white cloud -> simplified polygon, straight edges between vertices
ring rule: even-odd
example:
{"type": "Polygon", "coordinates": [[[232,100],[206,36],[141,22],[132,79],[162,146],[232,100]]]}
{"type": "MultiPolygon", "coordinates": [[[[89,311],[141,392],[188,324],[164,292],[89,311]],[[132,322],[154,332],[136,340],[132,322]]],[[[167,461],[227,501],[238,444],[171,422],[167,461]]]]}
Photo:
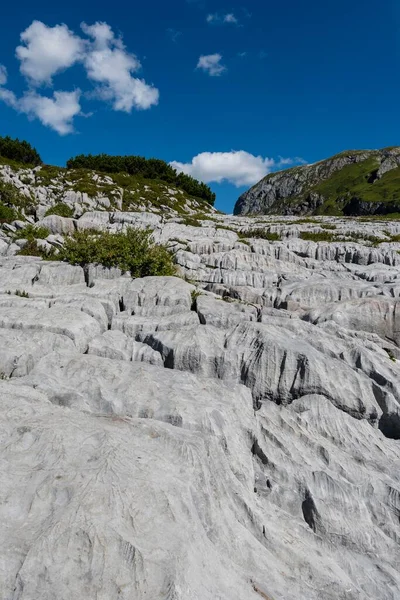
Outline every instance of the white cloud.
{"type": "Polygon", "coordinates": [[[21,98],[17,98],[13,92],[4,88],[0,88],[0,99],[4,101],[7,105],[21,113],[25,114],[31,119],[37,118],[44,125],[51,128],[61,135],[65,135],[74,131],[73,122],[73,118],[81,112],[80,102],[79,104],[80,91],[76,90],[72,92],[59,91],[55,91],[52,97],[43,96],[33,91],[26,92],[21,98]]]}
{"type": "Polygon", "coordinates": [[[212,24],[225,24],[223,23],[238,25],[239,21],[236,16],[232,13],[223,14],[215,13],[211,13],[207,15],[206,19],[207,23],[212,24]]]}
{"type": "Polygon", "coordinates": [[[34,21],[20,36],[23,45],[16,47],[16,57],[21,61],[20,72],[29,79],[30,83],[36,85],[52,83],[52,77],[57,73],[70,67],[81,58],[84,47],[84,41],[69,30],[67,26],[63,24],[50,27],[39,21],[34,21]]]}
{"type": "Polygon", "coordinates": [[[7,89],[0,87],[0,100],[1,100],[11,107],[15,109],[17,108],[17,99],[14,93],[11,91],[7,89]]]}
{"type": "Polygon", "coordinates": [[[89,79],[102,84],[96,91],[99,98],[112,102],[114,110],[131,112],[132,108],[147,109],[158,104],[159,92],[155,87],[147,84],[144,80],[133,77],[131,73],[135,73],[141,69],[141,63],[135,55],[126,51],[121,39],[115,37],[110,27],[105,23],[96,23],[90,27],[82,22],[82,28],[85,33],[94,39],[90,49],[86,54],[84,60],[84,65],[89,79]]]}
{"type": "Polygon", "coordinates": [[[266,175],[273,170],[294,162],[300,162],[290,159],[283,159],[281,158],[277,161],[271,158],[264,158],[261,156],[255,156],[245,151],[220,152],[204,152],[199,154],[193,158],[191,163],[183,163],[174,161],[169,164],[179,172],[183,172],[206,183],[215,182],[219,183],[227,181],[239,187],[253,185],[259,181],[266,175]]]}
{"type": "Polygon", "coordinates": [[[212,55],[204,55],[200,56],[197,66],[198,69],[201,69],[208,73],[211,76],[219,76],[226,71],[226,67],[221,64],[222,57],[223,56],[217,53],[212,55]]]}
{"type": "Polygon", "coordinates": [[[81,109],[79,101],[80,93],[79,89],[72,92],[55,91],[52,97],[42,96],[34,92],[29,92],[23,96],[19,102],[19,110],[25,113],[31,118],[38,118],[44,125],[53,129],[61,135],[69,134],[74,130],[73,125],[73,118],[80,113],[81,109]]]}
{"type": "Polygon", "coordinates": [[[5,66],[0,64],[0,86],[5,85],[7,82],[7,70],[5,66]]]}
{"type": "Polygon", "coordinates": [[[223,19],[224,23],[237,24],[238,22],[238,20],[233,13],[225,14],[223,19]]]}

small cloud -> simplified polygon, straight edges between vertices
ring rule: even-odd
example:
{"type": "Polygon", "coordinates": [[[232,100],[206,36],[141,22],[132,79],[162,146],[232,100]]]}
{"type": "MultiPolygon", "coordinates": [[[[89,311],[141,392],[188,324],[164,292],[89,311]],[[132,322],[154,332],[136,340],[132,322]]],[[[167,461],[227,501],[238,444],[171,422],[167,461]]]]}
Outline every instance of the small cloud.
{"type": "Polygon", "coordinates": [[[5,66],[0,64],[0,86],[5,85],[7,82],[7,70],[5,66]]]}
{"type": "Polygon", "coordinates": [[[236,16],[232,13],[223,14],[215,13],[209,13],[206,18],[207,23],[216,25],[227,24],[239,25],[239,21],[236,16]]]}
{"type": "Polygon", "coordinates": [[[65,135],[74,131],[73,122],[74,117],[80,114],[81,110],[79,101],[80,91],[76,90],[72,92],[59,91],[55,91],[52,97],[43,96],[34,91],[25,92],[21,98],[17,98],[13,92],[4,88],[0,88],[0,99],[13,109],[19,112],[27,115],[29,119],[36,119],[41,120],[42,124],[54,130],[61,135],[65,135]]]}
{"type": "Polygon", "coordinates": [[[245,151],[218,152],[203,152],[194,157],[190,163],[182,163],[174,161],[169,164],[179,172],[182,172],[192,176],[206,183],[216,182],[219,183],[226,181],[238,187],[253,185],[262,179],[267,174],[288,164],[293,164],[299,159],[289,159],[279,157],[279,161],[271,158],[259,156],[255,156],[245,151]]]}
{"type": "Polygon", "coordinates": [[[211,76],[219,76],[226,71],[226,67],[221,64],[222,57],[223,56],[217,53],[212,55],[204,55],[200,56],[197,66],[197,69],[201,69],[206,72],[211,76]]]}
{"type": "Polygon", "coordinates": [[[238,24],[238,20],[233,13],[229,13],[224,16],[223,21],[225,23],[238,24]]]}
{"type": "Polygon", "coordinates": [[[245,50],[244,52],[239,52],[238,55],[240,58],[243,58],[247,56],[247,52],[245,50]]]}
{"type": "Polygon", "coordinates": [[[262,59],[266,59],[264,58],[268,57],[268,53],[263,50],[262,49],[259,53],[259,58],[262,59]]]}
{"type": "Polygon", "coordinates": [[[182,32],[174,29],[173,28],[169,28],[166,30],[169,38],[170,38],[172,42],[177,43],[177,42],[179,38],[182,34],[182,32]]]}

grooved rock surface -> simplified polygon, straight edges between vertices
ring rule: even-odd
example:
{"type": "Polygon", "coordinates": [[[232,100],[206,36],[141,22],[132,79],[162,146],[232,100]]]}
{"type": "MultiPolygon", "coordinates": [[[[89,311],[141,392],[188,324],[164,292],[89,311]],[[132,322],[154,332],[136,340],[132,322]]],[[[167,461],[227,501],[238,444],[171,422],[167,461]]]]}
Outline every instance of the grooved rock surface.
{"type": "Polygon", "coordinates": [[[316,242],[299,238],[303,231],[325,231],[318,225],[219,216],[199,227],[176,222],[164,224],[159,216],[123,212],[114,223],[107,213],[91,212],[78,225],[114,230],[133,222],[142,226],[152,222],[155,240],[166,242],[174,252],[181,277],[149,277],[133,280],[118,270],[92,265],[87,268],[2,253],[0,267],[0,600],[399,600],[400,594],[400,345],[399,224],[373,223],[328,219],[320,223],[335,227],[342,237],[352,231],[348,241],[316,242]],[[256,227],[278,233],[281,239],[272,242],[253,234],[256,227]],[[383,239],[378,245],[369,242],[372,232],[383,239]]]}

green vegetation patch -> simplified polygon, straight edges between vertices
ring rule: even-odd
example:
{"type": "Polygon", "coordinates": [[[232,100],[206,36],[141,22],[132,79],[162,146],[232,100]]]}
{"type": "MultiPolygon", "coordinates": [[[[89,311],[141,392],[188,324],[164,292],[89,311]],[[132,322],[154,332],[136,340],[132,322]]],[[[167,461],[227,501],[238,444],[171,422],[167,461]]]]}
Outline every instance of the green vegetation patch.
{"type": "Polygon", "coordinates": [[[4,137],[0,137],[0,156],[15,162],[15,163],[32,166],[36,166],[42,163],[40,156],[36,150],[27,142],[25,140],[13,139],[8,136],[4,137]]]}
{"type": "Polygon", "coordinates": [[[172,255],[165,246],[155,244],[151,238],[152,233],[150,229],[145,230],[130,228],[125,231],[113,234],[109,232],[100,232],[88,230],[75,232],[71,237],[66,238],[64,247],[56,258],[74,264],[84,266],[92,263],[102,265],[109,268],[114,267],[120,268],[124,272],[129,272],[133,277],[158,276],[174,275],[176,271],[172,255]]]}
{"type": "Polygon", "coordinates": [[[27,243],[18,253],[18,255],[25,256],[34,256],[42,258],[44,260],[59,260],[58,256],[56,253],[55,249],[51,249],[50,252],[46,252],[38,246],[37,240],[30,238],[27,243]]]}
{"type": "Polygon", "coordinates": [[[14,240],[19,239],[27,239],[28,241],[32,241],[38,239],[45,239],[50,233],[49,229],[43,226],[37,226],[30,224],[23,228],[16,231],[14,235],[14,240]]]}
{"type": "Polygon", "coordinates": [[[287,225],[296,225],[309,224],[313,224],[320,225],[321,224],[320,220],[315,219],[311,218],[303,218],[292,221],[283,222],[287,225]]]}
{"type": "Polygon", "coordinates": [[[20,193],[18,189],[11,184],[0,180],[0,206],[4,207],[0,211],[0,219],[4,222],[9,222],[20,217],[20,213],[23,209],[28,211],[33,205],[32,200],[20,193]]]}
{"type": "Polygon", "coordinates": [[[36,173],[36,185],[41,186],[48,186],[54,183],[55,181],[66,173],[66,169],[60,167],[49,165],[43,165],[36,173]]]}
{"type": "Polygon", "coordinates": [[[47,210],[45,214],[45,216],[56,215],[62,217],[68,218],[72,218],[74,216],[74,212],[73,208],[62,202],[59,202],[52,207],[47,210]]]}
{"type": "Polygon", "coordinates": [[[9,223],[13,221],[17,218],[17,214],[15,213],[14,209],[8,206],[1,202],[0,203],[0,224],[5,223],[9,223]]]}
{"type": "Polygon", "coordinates": [[[333,234],[326,231],[322,232],[301,232],[299,238],[307,241],[320,242],[332,242],[339,241],[339,238],[333,234]]]}
{"type": "Polygon", "coordinates": [[[261,239],[273,242],[276,241],[280,241],[281,237],[279,233],[264,229],[258,228],[260,229],[253,229],[246,232],[238,232],[239,239],[246,238],[254,238],[261,239]]]}

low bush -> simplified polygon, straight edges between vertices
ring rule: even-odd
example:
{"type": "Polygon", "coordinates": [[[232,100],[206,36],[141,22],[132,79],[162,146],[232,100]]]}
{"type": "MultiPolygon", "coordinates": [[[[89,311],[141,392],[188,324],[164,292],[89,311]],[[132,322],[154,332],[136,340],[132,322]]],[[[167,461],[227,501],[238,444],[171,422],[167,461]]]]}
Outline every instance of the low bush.
{"type": "Polygon", "coordinates": [[[18,253],[18,255],[23,256],[34,256],[42,258],[44,260],[48,260],[50,261],[55,260],[59,260],[57,253],[56,255],[56,251],[53,247],[50,251],[46,251],[39,247],[36,239],[30,238],[24,246],[18,253]]]}
{"type": "Polygon", "coordinates": [[[50,208],[46,211],[45,216],[56,215],[62,217],[68,218],[72,218],[74,215],[74,211],[71,207],[64,203],[61,202],[54,205],[54,206],[50,208]]]}
{"type": "Polygon", "coordinates": [[[17,218],[17,215],[13,208],[7,206],[1,202],[0,203],[0,224],[3,223],[9,223],[17,218]]]}
{"type": "Polygon", "coordinates": [[[335,230],[337,229],[336,225],[330,224],[321,224],[320,227],[325,230],[335,230]]]}
{"type": "Polygon", "coordinates": [[[64,246],[57,258],[73,264],[84,266],[91,263],[102,265],[109,268],[114,267],[120,268],[124,272],[128,272],[134,277],[174,275],[176,270],[172,256],[165,246],[155,244],[151,238],[152,231],[130,228],[123,232],[114,233],[89,230],[75,232],[71,237],[66,238],[64,246]]]}
{"type": "Polygon", "coordinates": [[[32,241],[38,239],[45,239],[49,234],[50,236],[50,231],[46,227],[42,226],[37,226],[29,224],[22,229],[17,230],[14,235],[14,239],[27,239],[28,241],[32,241]]]}
{"type": "Polygon", "coordinates": [[[281,239],[280,234],[264,229],[260,228],[258,229],[253,229],[246,232],[242,232],[238,233],[240,238],[256,238],[265,240],[270,241],[280,241],[281,239]]]}
{"type": "Polygon", "coordinates": [[[333,234],[327,231],[322,232],[300,232],[300,238],[307,241],[320,242],[331,242],[338,241],[338,238],[333,234]]]}

